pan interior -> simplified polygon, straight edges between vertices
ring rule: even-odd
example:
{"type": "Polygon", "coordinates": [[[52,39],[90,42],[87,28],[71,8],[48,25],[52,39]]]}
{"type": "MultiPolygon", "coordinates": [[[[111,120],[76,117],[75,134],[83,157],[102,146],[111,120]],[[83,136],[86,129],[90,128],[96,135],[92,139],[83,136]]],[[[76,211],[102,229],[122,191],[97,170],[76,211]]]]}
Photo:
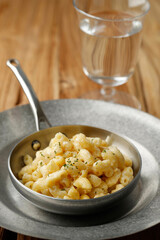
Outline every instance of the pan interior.
{"type": "Polygon", "coordinates": [[[16,178],[17,178],[19,170],[24,166],[23,159],[24,155],[27,154],[34,158],[36,153],[36,152],[32,147],[32,143],[34,140],[38,140],[40,142],[41,146],[41,150],[45,148],[49,145],[50,140],[54,137],[56,133],[60,132],[65,134],[66,135],[70,138],[76,134],[80,133],[84,133],[87,137],[99,137],[105,140],[107,136],[111,136],[112,140],[112,144],[118,147],[122,153],[126,155],[132,159],[133,163],[134,176],[136,176],[140,169],[141,165],[140,156],[133,145],[123,138],[117,135],[106,130],[101,129],[93,127],[76,125],[66,125],[68,126],[63,126],[53,127],[36,132],[29,136],[25,138],[20,142],[18,143],[12,152],[10,158],[10,166],[12,171],[16,178]]]}

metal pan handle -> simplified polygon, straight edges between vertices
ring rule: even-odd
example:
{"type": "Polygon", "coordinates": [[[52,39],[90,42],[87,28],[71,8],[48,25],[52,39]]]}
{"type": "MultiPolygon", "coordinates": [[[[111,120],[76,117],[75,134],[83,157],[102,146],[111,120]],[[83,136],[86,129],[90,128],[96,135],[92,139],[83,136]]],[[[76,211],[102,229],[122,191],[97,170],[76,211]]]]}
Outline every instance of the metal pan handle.
{"type": "Polygon", "coordinates": [[[42,109],[39,101],[27,77],[23,71],[18,60],[14,59],[9,59],[6,63],[7,65],[13,72],[17,78],[20,84],[29,101],[34,117],[37,131],[46,128],[46,124],[48,128],[49,127],[51,127],[51,125],[44,113],[42,109]]]}

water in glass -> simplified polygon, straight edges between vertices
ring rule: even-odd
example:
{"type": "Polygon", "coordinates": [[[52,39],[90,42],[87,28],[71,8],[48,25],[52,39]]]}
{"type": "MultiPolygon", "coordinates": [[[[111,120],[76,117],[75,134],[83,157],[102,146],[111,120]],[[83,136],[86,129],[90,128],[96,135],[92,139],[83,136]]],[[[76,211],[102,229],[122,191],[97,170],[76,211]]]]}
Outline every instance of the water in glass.
{"type": "Polygon", "coordinates": [[[81,19],[80,23],[82,46],[82,53],[83,69],[86,75],[96,82],[104,85],[113,86],[117,86],[122,84],[126,82],[133,73],[135,65],[137,61],[138,51],[141,43],[142,27],[142,23],[140,19],[124,20],[133,17],[125,13],[116,11],[112,11],[108,12],[98,12],[90,13],[96,17],[105,18],[109,19],[109,21],[97,21],[87,18],[81,19]]]}

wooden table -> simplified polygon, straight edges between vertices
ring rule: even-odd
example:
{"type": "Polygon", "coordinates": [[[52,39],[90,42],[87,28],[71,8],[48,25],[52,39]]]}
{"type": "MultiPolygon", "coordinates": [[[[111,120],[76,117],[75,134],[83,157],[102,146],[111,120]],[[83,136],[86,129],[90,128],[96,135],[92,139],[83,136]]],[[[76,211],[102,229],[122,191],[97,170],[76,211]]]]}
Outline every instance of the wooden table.
{"type": "MultiPolygon", "coordinates": [[[[87,78],[82,71],[80,52],[80,44],[79,31],[75,12],[73,8],[71,0],[0,0],[0,112],[9,109],[17,105],[26,104],[28,102],[18,82],[10,71],[6,66],[6,60],[10,58],[16,58],[20,61],[38,96],[41,101],[52,99],[67,98],[76,98],[88,91],[100,88],[101,87],[87,78]]],[[[139,57],[139,62],[136,68],[134,76],[130,79],[128,83],[117,88],[130,93],[136,96],[139,100],[142,106],[142,110],[160,118],[160,24],[160,0],[151,0],[151,9],[145,20],[144,33],[143,42],[139,57]]],[[[125,240],[142,239],[148,240],[151,239],[156,240],[160,239],[160,224],[142,232],[121,239],[125,240]]],[[[0,240],[16,240],[30,240],[35,238],[25,236],[0,228],[0,240]]]]}

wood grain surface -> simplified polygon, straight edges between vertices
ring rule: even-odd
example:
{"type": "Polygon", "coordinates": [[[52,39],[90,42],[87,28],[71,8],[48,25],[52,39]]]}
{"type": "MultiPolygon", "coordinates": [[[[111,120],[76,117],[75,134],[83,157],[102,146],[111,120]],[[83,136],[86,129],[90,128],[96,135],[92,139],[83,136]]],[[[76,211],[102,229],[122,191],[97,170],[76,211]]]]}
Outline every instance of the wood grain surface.
{"type": "MultiPolygon", "coordinates": [[[[0,0],[0,112],[28,102],[18,82],[6,65],[6,60],[10,58],[16,58],[20,61],[23,68],[31,82],[37,94],[40,101],[63,98],[76,98],[89,91],[99,89],[100,86],[88,79],[84,74],[82,70],[80,51],[80,40],[76,14],[71,0],[0,0]]],[[[139,56],[139,60],[132,78],[125,84],[117,89],[130,93],[138,98],[142,106],[142,110],[160,118],[160,0],[150,0],[151,5],[151,9],[145,20],[142,45],[139,56]]],[[[125,240],[149,239],[160,240],[160,224],[149,229],[131,236],[119,238],[125,240]]],[[[37,240],[36,238],[25,236],[0,228],[0,240],[37,240]]]]}

